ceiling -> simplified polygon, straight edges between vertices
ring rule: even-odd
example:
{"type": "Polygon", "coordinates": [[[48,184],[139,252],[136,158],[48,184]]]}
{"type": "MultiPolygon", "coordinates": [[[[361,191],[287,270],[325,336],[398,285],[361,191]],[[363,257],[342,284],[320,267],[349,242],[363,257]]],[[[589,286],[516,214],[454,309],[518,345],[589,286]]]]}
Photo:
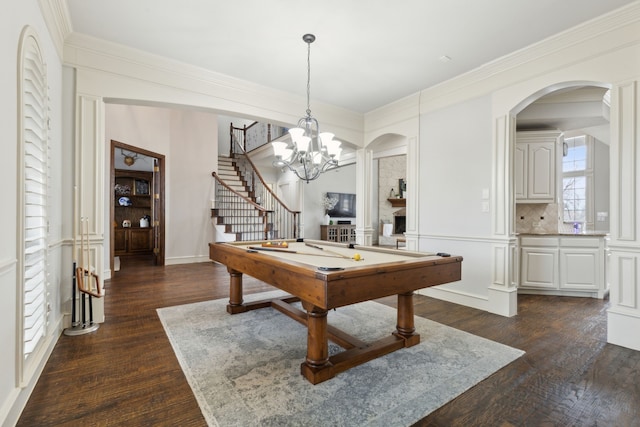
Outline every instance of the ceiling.
{"type": "Polygon", "coordinates": [[[607,144],[610,142],[609,112],[610,108],[609,88],[590,86],[582,86],[557,91],[540,98],[528,106],[517,115],[517,130],[535,130],[554,129],[562,131],[567,135],[574,133],[586,133],[607,144]]]}
{"type": "Polygon", "coordinates": [[[314,33],[318,39],[311,45],[311,99],[323,102],[357,112],[364,113],[469,71],[522,48],[634,1],[628,0],[440,0],[327,0],[312,2],[293,0],[135,0],[67,0],[73,31],[142,50],[244,80],[306,97],[307,45],[301,40],[304,33],[314,33]]]}

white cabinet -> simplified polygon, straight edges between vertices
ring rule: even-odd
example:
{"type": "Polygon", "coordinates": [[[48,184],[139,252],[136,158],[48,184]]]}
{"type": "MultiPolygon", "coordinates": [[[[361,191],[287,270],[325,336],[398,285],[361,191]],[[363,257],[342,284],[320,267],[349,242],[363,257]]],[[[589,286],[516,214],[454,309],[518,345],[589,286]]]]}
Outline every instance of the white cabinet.
{"type": "Polygon", "coordinates": [[[575,296],[587,296],[597,298],[604,298],[608,293],[608,287],[605,268],[605,236],[581,236],[561,235],[559,236],[524,236],[520,238],[521,269],[520,274],[519,293],[575,296]]]}
{"type": "Polygon", "coordinates": [[[604,297],[605,283],[605,261],[604,239],[581,237],[560,237],[560,289],[569,290],[573,290],[592,291],[598,293],[599,298],[604,297]]]}
{"type": "Polygon", "coordinates": [[[543,289],[558,289],[558,274],[559,270],[558,259],[558,243],[557,238],[534,238],[521,238],[521,266],[522,270],[520,288],[543,289]]]}
{"type": "Polygon", "coordinates": [[[527,131],[516,133],[516,145],[514,155],[515,193],[517,203],[553,203],[555,199],[557,181],[556,180],[557,170],[556,157],[556,149],[561,133],[556,131],[527,131]]]}

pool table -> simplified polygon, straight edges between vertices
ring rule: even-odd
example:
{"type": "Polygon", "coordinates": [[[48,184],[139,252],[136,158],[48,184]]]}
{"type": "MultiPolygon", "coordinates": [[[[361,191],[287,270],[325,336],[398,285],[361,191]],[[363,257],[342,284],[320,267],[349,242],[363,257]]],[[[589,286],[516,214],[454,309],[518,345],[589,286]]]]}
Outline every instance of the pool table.
{"type": "Polygon", "coordinates": [[[420,343],[420,335],[415,331],[413,313],[413,292],[419,289],[460,280],[462,257],[356,245],[304,239],[268,242],[262,241],[209,244],[210,259],[227,266],[230,277],[230,297],[227,310],[231,315],[271,306],[307,326],[307,356],[301,367],[301,374],[314,385],[327,380],[348,369],[404,347],[409,347],[420,343]],[[372,343],[366,343],[331,326],[327,321],[328,311],[335,308],[397,294],[397,324],[395,330],[387,337],[372,343]],[[242,274],[247,274],[282,290],[290,294],[281,298],[243,303],[242,274]],[[329,358],[328,346],[329,339],[346,350],[329,358]],[[300,302],[304,311],[290,304],[300,302]]]}

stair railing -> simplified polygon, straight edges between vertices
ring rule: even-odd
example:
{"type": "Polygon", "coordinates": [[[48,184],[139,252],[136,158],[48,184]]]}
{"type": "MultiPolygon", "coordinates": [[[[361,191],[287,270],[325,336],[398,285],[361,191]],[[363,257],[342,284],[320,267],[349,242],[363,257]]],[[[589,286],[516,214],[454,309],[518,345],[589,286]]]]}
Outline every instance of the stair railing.
{"type": "Polygon", "coordinates": [[[247,155],[242,146],[236,137],[232,134],[232,140],[231,145],[235,146],[236,153],[234,156],[235,163],[243,180],[246,182],[250,196],[256,203],[273,212],[275,238],[290,238],[297,239],[299,237],[300,223],[300,212],[292,210],[286,206],[266,183],[252,161],[249,155],[247,155]]]}
{"type": "Polygon", "coordinates": [[[215,180],[215,206],[212,210],[212,217],[216,218],[217,224],[225,226],[225,232],[235,234],[235,241],[260,240],[267,240],[275,238],[273,224],[274,212],[256,203],[252,200],[235,191],[229,186],[218,176],[215,171],[212,174],[215,180]],[[256,229],[256,224],[248,220],[256,211],[262,220],[259,225],[260,229],[256,229]]]}
{"type": "Polygon", "coordinates": [[[231,142],[235,137],[239,144],[238,146],[232,142],[230,146],[230,157],[233,157],[237,154],[243,154],[271,142],[271,124],[266,124],[266,138],[260,141],[256,141],[254,137],[252,146],[249,146],[248,135],[249,131],[259,132],[259,122],[256,121],[248,126],[244,124],[242,128],[232,126],[234,125],[230,122],[230,134],[231,142]],[[241,151],[237,150],[241,147],[241,151]]]}
{"type": "MultiPolygon", "coordinates": [[[[235,127],[230,122],[230,140],[232,141],[234,136],[239,141],[244,153],[249,153],[271,142],[275,138],[279,138],[286,132],[287,128],[267,123],[253,122],[252,124],[241,127],[235,127]]],[[[239,154],[235,144],[230,144],[229,156],[232,157],[236,154],[239,154]]]]}

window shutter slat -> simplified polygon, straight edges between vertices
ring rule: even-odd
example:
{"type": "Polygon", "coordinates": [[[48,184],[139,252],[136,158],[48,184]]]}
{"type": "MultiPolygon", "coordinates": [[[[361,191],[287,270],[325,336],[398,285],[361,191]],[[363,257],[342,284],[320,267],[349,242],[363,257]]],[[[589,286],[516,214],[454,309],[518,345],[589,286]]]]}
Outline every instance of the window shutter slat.
{"type": "Polygon", "coordinates": [[[48,287],[47,266],[47,210],[49,170],[48,165],[48,149],[49,145],[48,124],[48,90],[45,64],[34,36],[24,38],[24,45],[22,49],[20,91],[21,95],[20,112],[22,126],[21,133],[22,137],[21,146],[23,174],[21,183],[22,199],[22,298],[23,341],[22,356],[27,362],[31,353],[35,351],[45,334],[48,320],[46,307],[48,287]]]}

